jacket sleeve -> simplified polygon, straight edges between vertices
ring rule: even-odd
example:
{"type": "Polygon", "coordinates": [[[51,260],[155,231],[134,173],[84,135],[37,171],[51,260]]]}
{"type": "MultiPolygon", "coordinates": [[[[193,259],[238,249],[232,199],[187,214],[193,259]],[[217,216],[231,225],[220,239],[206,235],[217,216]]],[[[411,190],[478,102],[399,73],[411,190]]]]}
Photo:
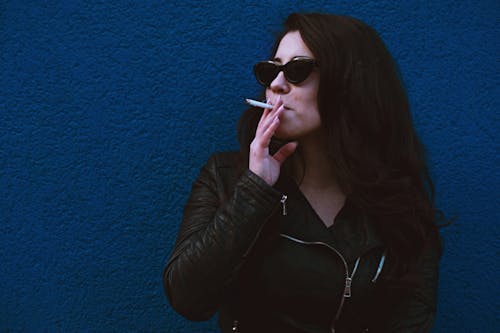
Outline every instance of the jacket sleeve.
{"type": "Polygon", "coordinates": [[[436,240],[428,242],[425,248],[417,269],[417,278],[421,281],[421,285],[412,293],[410,298],[399,307],[396,314],[391,320],[388,331],[394,333],[421,333],[430,332],[434,321],[436,311],[440,252],[440,243],[436,235],[436,240]]]}
{"type": "Polygon", "coordinates": [[[219,192],[222,186],[218,180],[217,155],[213,155],[201,170],[199,177],[193,184],[192,191],[184,209],[183,217],[179,230],[176,243],[163,275],[164,289],[173,308],[179,313],[188,319],[196,321],[207,320],[214,314],[227,288],[233,280],[264,225],[280,204],[281,194],[248,169],[237,181],[231,194],[223,203],[219,192]]]}

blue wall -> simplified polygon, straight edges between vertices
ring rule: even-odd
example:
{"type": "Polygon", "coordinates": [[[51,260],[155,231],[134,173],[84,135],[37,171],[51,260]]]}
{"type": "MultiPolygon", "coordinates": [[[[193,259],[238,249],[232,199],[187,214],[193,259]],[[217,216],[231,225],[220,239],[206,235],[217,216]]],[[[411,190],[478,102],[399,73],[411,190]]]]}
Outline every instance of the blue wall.
{"type": "Polygon", "coordinates": [[[378,29],[400,65],[407,85],[416,126],[428,150],[437,189],[438,203],[448,215],[457,217],[456,224],[443,230],[446,248],[442,264],[438,317],[434,332],[499,332],[499,273],[495,258],[499,252],[499,142],[497,137],[499,100],[499,1],[493,1],[356,1],[215,1],[149,1],[11,1],[0,3],[0,331],[111,331],[216,332],[216,322],[189,323],[169,308],[161,287],[161,274],[173,245],[182,210],[194,178],[211,152],[236,148],[236,122],[244,108],[243,97],[256,97],[259,88],[252,77],[251,64],[267,57],[273,37],[288,13],[300,10],[316,10],[347,14],[360,18],[378,29]]]}

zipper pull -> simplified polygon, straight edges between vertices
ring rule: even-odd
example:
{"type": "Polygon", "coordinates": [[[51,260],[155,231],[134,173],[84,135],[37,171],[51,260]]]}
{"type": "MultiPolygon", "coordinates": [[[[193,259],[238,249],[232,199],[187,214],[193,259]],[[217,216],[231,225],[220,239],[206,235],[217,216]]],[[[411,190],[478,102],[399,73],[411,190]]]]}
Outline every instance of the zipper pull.
{"type": "Polygon", "coordinates": [[[287,195],[282,195],[282,197],[280,201],[282,205],[282,215],[285,216],[287,215],[287,211],[286,206],[287,195]]]}
{"type": "Polygon", "coordinates": [[[237,320],[235,320],[233,321],[232,332],[238,333],[239,331],[239,321],[237,320]]]}
{"type": "Polygon", "coordinates": [[[344,297],[348,298],[351,297],[351,290],[352,278],[348,277],[347,277],[345,283],[344,297]]]}

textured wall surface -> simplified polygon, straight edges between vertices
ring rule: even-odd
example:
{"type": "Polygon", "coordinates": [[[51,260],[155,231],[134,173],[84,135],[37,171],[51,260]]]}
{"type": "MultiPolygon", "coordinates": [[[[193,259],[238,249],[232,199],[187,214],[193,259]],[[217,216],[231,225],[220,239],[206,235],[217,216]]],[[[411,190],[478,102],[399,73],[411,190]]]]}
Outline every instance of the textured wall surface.
{"type": "Polygon", "coordinates": [[[317,1],[152,1],[1,1],[0,5],[0,332],[28,332],[47,331],[216,332],[216,322],[190,323],[175,313],[168,305],[161,286],[161,274],[173,245],[183,206],[195,176],[211,152],[236,148],[236,122],[244,108],[243,97],[256,97],[259,90],[250,70],[254,62],[268,57],[273,36],[289,12],[318,10],[353,15],[377,28],[400,65],[409,93],[415,123],[427,149],[436,184],[438,205],[450,216],[458,217],[454,225],[442,230],[446,246],[441,268],[438,316],[433,332],[499,332],[498,254],[499,250],[499,143],[497,133],[499,126],[499,37],[500,1],[317,1]]]}

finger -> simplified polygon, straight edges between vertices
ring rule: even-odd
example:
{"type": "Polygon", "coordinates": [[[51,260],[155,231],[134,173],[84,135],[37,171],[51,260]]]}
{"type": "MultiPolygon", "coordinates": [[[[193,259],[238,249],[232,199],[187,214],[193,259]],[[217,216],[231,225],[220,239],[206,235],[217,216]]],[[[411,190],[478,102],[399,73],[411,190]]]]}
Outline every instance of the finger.
{"type": "MultiPolygon", "coordinates": [[[[256,136],[260,131],[261,133],[262,124],[270,115],[271,112],[275,109],[276,105],[273,105],[273,108],[265,108],[259,120],[256,131],[256,136]]],[[[265,103],[270,104],[270,100],[268,98],[265,103]]]]}
{"type": "Polygon", "coordinates": [[[281,96],[279,96],[270,113],[269,116],[273,116],[279,109],[283,104],[283,102],[281,98],[281,96]]]}
{"type": "MultiPolygon", "coordinates": [[[[269,111],[268,112],[266,116],[266,118],[270,117],[271,118],[271,122],[274,117],[274,115],[279,109],[283,103],[280,97],[278,97],[278,98],[275,102],[275,104],[272,104],[273,106],[271,109],[265,109],[269,111]]],[[[267,101],[268,104],[271,104],[271,103],[269,99],[267,101]]]]}
{"type": "Polygon", "coordinates": [[[269,129],[269,128],[273,123],[276,118],[280,118],[279,117],[284,111],[285,110],[283,105],[281,105],[273,114],[269,114],[265,120],[264,119],[261,125],[260,124],[259,135],[261,135],[269,129]]]}
{"type": "MultiPolygon", "coordinates": [[[[259,121],[258,126],[261,124],[264,119],[266,119],[266,118],[272,110],[272,108],[264,108],[263,112],[259,121]]],[[[270,104],[269,100],[267,100],[266,103],[269,104],[270,104]]]]}
{"type": "Polygon", "coordinates": [[[274,159],[281,165],[296,149],[298,145],[298,142],[289,142],[280,148],[273,156],[274,159]]]}
{"type": "Polygon", "coordinates": [[[264,148],[268,148],[268,147],[270,143],[271,139],[280,123],[279,117],[275,117],[260,137],[258,142],[260,146],[260,147],[264,148]]]}
{"type": "Polygon", "coordinates": [[[268,130],[266,129],[269,128],[274,121],[275,117],[279,119],[282,114],[285,110],[284,106],[282,105],[275,111],[272,112],[274,113],[269,114],[267,119],[263,122],[262,127],[264,130],[268,130]]]}

